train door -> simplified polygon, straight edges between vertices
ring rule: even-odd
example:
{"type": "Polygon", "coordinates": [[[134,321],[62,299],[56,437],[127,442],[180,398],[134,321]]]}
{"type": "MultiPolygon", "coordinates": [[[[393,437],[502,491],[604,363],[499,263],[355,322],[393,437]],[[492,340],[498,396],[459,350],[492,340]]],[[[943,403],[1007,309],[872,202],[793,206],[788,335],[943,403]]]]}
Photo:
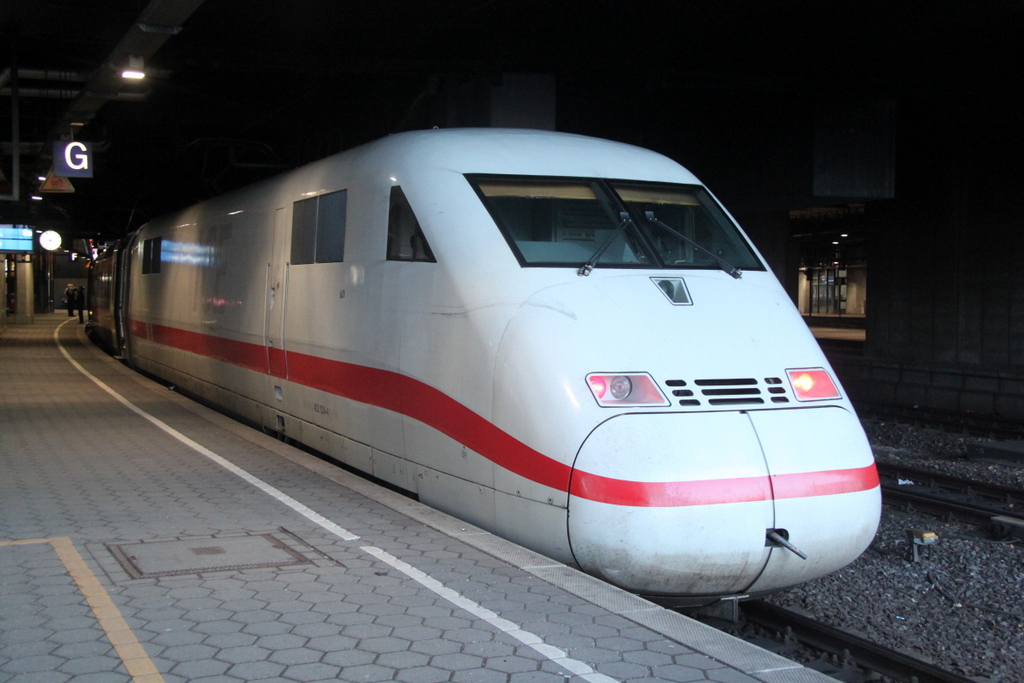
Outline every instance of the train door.
{"type": "Polygon", "coordinates": [[[115,347],[119,355],[125,355],[125,351],[128,337],[125,324],[126,301],[130,274],[130,254],[128,246],[124,240],[119,240],[114,249],[113,258],[111,293],[114,327],[114,339],[115,347]]]}
{"type": "Polygon", "coordinates": [[[267,267],[267,278],[265,328],[264,332],[268,371],[272,376],[287,378],[287,360],[285,351],[284,332],[287,274],[288,234],[287,211],[285,207],[276,209],[273,243],[270,262],[267,267]]]}
{"type": "Polygon", "coordinates": [[[130,367],[135,368],[134,360],[135,344],[133,328],[133,314],[135,307],[134,296],[136,283],[133,278],[133,265],[141,259],[141,245],[139,241],[139,232],[137,231],[127,237],[122,247],[120,262],[118,266],[117,302],[119,326],[118,330],[121,337],[121,343],[120,352],[127,361],[130,367]]]}

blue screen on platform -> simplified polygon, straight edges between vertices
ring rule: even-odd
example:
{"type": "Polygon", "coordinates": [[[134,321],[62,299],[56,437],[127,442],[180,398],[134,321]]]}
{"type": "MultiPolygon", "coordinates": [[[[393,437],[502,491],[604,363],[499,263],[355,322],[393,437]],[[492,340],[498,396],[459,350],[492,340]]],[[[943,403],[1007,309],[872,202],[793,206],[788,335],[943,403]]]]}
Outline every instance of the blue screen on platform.
{"type": "Polygon", "coordinates": [[[34,251],[34,230],[30,227],[20,225],[0,224],[0,253],[30,253],[34,251]]]}

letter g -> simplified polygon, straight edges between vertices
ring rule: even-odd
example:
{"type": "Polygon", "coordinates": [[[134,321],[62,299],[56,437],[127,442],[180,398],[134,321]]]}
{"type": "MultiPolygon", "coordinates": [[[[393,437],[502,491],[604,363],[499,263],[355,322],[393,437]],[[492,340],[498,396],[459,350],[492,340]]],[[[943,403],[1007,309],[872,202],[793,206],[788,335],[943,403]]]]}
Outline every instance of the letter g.
{"type": "Polygon", "coordinates": [[[82,142],[71,142],[65,149],[65,160],[69,168],[76,170],[84,170],[88,168],[89,157],[87,153],[87,148],[82,142]]]}

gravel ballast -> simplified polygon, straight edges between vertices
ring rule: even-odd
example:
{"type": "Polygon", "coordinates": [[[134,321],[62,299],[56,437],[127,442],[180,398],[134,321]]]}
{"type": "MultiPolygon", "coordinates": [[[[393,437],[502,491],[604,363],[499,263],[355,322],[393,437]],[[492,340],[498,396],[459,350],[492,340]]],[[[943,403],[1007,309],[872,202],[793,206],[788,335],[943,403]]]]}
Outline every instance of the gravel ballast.
{"type": "MultiPolygon", "coordinates": [[[[939,667],[982,681],[1024,682],[1024,542],[995,542],[979,529],[884,507],[881,526],[872,546],[854,563],[831,575],[770,596],[769,601],[780,606],[798,608],[827,623],[856,631],[875,641],[933,662],[939,667]],[[939,539],[916,564],[912,561],[908,530],[924,528],[938,533],[939,539]]],[[[864,425],[877,460],[1024,488],[1022,466],[966,461],[967,445],[981,439],[948,434],[938,430],[890,423],[865,421],[864,425]]]]}

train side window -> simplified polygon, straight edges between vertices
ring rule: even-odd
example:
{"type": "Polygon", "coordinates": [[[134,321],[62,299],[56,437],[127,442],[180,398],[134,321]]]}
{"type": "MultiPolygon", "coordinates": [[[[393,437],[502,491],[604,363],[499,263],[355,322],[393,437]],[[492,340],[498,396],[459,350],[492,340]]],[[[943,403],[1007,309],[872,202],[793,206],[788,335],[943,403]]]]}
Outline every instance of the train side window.
{"type": "Polygon", "coordinates": [[[436,262],[435,258],[418,221],[402,190],[399,186],[393,186],[391,190],[388,229],[387,252],[387,260],[404,261],[436,262]]]}
{"type": "Polygon", "coordinates": [[[316,235],[316,220],[318,197],[294,202],[292,229],[291,256],[290,260],[292,264],[309,264],[314,263],[316,235]]]}
{"type": "Polygon", "coordinates": [[[347,192],[344,190],[320,196],[319,203],[315,260],[317,263],[342,262],[344,254],[344,243],[346,224],[347,192]]]}
{"type": "Polygon", "coordinates": [[[162,244],[162,237],[157,237],[148,239],[143,241],[142,274],[155,274],[160,272],[162,244]]]}
{"type": "Polygon", "coordinates": [[[347,189],[294,202],[292,227],[291,256],[290,262],[294,265],[321,263],[343,262],[344,244],[346,226],[347,189]]]}

